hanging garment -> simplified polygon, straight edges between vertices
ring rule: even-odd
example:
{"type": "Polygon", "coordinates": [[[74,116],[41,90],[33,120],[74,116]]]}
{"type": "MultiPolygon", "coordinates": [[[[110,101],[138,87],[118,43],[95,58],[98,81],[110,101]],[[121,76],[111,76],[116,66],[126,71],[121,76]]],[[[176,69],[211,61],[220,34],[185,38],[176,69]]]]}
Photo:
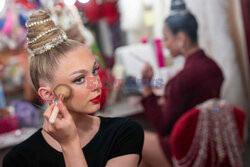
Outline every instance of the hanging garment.
{"type": "Polygon", "coordinates": [[[237,108],[223,100],[215,99],[211,100],[207,101],[193,109],[189,111],[180,118],[177,122],[173,130],[171,137],[171,150],[172,148],[174,166],[177,167],[243,167],[241,155],[243,142],[244,124],[246,117],[243,111],[237,108]]]}

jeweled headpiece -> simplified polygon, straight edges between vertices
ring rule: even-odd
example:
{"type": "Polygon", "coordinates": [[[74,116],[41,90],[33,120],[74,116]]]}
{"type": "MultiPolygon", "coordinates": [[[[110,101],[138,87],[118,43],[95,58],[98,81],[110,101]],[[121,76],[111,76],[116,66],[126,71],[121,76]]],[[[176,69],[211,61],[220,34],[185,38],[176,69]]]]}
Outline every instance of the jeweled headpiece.
{"type": "MultiPolygon", "coordinates": [[[[31,56],[33,56],[44,53],[45,52],[50,50],[58,45],[64,41],[68,39],[66,33],[62,30],[61,30],[59,35],[55,36],[52,40],[45,44],[36,48],[30,49],[28,46],[28,52],[29,52],[31,56]]],[[[29,45],[34,43],[41,38],[47,34],[53,32],[53,31],[57,31],[61,28],[55,26],[55,27],[52,28],[43,32],[34,38],[32,40],[27,37],[27,44],[29,45]]],[[[36,25],[41,25],[46,23],[50,21],[52,22],[54,21],[50,18],[47,19],[35,22],[32,22],[28,24],[26,22],[26,27],[29,28],[30,28],[36,25]]]]}
{"type": "Polygon", "coordinates": [[[172,0],[171,3],[171,8],[170,15],[177,15],[175,14],[183,15],[188,13],[188,9],[187,11],[186,6],[184,0],[172,0]]]}

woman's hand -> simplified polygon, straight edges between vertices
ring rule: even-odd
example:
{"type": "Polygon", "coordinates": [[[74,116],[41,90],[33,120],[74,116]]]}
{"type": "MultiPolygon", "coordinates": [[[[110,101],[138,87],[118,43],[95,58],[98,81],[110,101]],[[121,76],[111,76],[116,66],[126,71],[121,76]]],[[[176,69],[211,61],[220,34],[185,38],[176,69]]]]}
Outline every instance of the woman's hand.
{"type": "Polygon", "coordinates": [[[151,81],[152,78],[154,73],[153,70],[152,66],[147,62],[142,70],[142,79],[147,79],[145,80],[151,81]]]}
{"type": "Polygon", "coordinates": [[[59,112],[61,116],[59,119],[59,114],[54,124],[50,124],[49,121],[49,119],[55,106],[55,104],[52,104],[43,114],[45,119],[44,122],[43,126],[43,130],[55,139],[61,146],[62,147],[66,147],[70,145],[75,142],[79,141],[79,137],[77,131],[77,129],[74,122],[72,117],[67,109],[61,101],[59,101],[57,105],[59,109],[59,112]]]}
{"type": "Polygon", "coordinates": [[[80,140],[78,135],[76,126],[72,117],[67,109],[61,101],[58,102],[59,113],[61,114],[61,118],[59,114],[58,117],[57,116],[55,123],[51,124],[49,123],[49,119],[54,107],[55,107],[55,104],[53,104],[45,111],[44,115],[45,121],[44,120],[43,130],[55,139],[61,145],[65,163],[66,167],[86,167],[88,166],[85,158],[80,144],[80,140]]]}
{"type": "Polygon", "coordinates": [[[142,78],[144,81],[144,83],[143,83],[145,87],[144,91],[143,92],[143,97],[147,97],[148,96],[152,93],[151,82],[152,78],[154,73],[153,74],[153,69],[151,65],[147,62],[144,67],[142,71],[142,78]]]}

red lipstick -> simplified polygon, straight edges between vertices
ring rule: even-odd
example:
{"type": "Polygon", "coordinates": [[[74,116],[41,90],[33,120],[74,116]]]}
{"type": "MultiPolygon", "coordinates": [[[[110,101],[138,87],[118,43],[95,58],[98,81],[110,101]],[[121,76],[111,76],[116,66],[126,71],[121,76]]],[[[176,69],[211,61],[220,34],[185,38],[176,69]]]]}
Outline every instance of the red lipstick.
{"type": "Polygon", "coordinates": [[[101,95],[98,95],[98,96],[91,100],[90,101],[95,104],[99,103],[101,100],[101,95]]]}

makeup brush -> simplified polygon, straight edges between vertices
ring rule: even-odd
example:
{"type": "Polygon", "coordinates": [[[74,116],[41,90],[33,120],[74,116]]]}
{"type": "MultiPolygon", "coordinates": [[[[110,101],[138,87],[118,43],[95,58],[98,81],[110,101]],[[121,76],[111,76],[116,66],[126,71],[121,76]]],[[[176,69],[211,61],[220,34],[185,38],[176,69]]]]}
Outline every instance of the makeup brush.
{"type": "Polygon", "coordinates": [[[55,107],[54,107],[51,115],[49,121],[49,123],[53,124],[55,121],[57,117],[59,110],[58,105],[57,107],[57,99],[58,101],[60,99],[63,103],[64,99],[66,100],[70,98],[72,94],[72,90],[71,87],[65,84],[61,84],[57,85],[54,89],[54,91],[53,91],[56,97],[55,103],[55,107]]]}

